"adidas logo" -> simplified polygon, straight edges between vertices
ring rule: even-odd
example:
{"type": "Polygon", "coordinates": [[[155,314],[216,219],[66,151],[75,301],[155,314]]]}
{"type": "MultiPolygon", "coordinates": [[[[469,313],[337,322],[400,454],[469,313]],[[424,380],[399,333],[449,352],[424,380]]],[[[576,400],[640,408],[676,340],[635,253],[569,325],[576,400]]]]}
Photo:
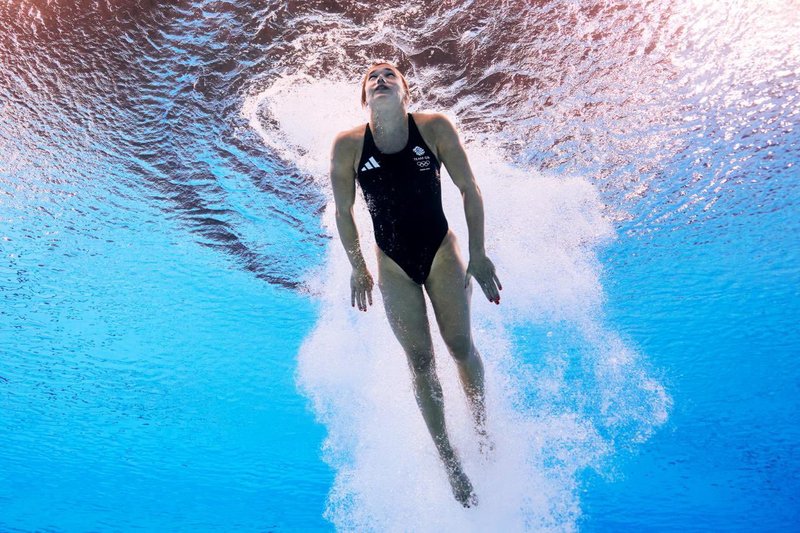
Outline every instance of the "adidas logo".
{"type": "Polygon", "coordinates": [[[361,171],[371,170],[372,169],[377,168],[381,168],[380,167],[379,163],[375,160],[373,156],[372,155],[363,167],[362,165],[361,171]]]}

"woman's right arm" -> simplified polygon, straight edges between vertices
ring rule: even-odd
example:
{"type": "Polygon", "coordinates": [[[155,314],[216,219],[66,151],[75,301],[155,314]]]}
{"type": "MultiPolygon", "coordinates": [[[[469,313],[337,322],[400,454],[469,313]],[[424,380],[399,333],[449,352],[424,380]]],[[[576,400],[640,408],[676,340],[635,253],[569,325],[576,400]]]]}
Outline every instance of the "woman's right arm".
{"type": "Polygon", "coordinates": [[[342,133],[337,136],[334,142],[331,157],[331,179],[335,205],[335,218],[339,235],[353,270],[351,277],[351,305],[363,311],[367,311],[367,304],[372,305],[372,298],[373,280],[367,269],[365,261],[361,251],[357,228],[353,216],[353,207],[355,199],[355,177],[354,164],[355,152],[352,142],[346,133],[342,133]]]}

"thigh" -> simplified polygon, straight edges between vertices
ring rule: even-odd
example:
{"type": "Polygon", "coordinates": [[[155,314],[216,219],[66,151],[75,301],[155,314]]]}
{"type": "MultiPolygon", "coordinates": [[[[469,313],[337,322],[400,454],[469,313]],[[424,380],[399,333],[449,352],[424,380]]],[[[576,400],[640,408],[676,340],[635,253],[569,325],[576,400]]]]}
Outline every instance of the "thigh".
{"type": "Polygon", "coordinates": [[[457,241],[454,233],[450,231],[435,257],[430,274],[425,283],[425,288],[430,298],[439,327],[443,337],[449,346],[471,342],[470,307],[470,301],[472,290],[472,280],[465,289],[466,266],[460,254],[457,241]]]}
{"type": "Polygon", "coordinates": [[[382,296],[388,320],[394,333],[407,355],[417,357],[428,356],[432,351],[432,345],[425,300],[422,287],[409,278],[405,272],[390,258],[378,249],[378,283],[382,296]]]}

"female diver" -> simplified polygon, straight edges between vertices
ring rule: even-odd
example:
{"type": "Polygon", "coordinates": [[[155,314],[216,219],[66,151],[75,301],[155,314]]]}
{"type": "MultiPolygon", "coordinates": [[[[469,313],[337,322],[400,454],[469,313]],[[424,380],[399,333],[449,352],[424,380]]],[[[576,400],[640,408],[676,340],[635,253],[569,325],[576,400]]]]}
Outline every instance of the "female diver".
{"type": "Polygon", "coordinates": [[[435,371],[433,348],[423,288],[429,297],[444,341],[457,366],[461,383],[468,399],[482,451],[487,452],[492,446],[486,430],[483,365],[472,339],[470,321],[471,277],[476,280],[489,301],[499,304],[502,287],[484,247],[484,215],[482,198],[456,129],[444,115],[436,113],[408,113],[409,87],[404,75],[393,64],[381,62],[370,66],[363,79],[361,101],[369,113],[369,122],[337,135],[332,148],[331,176],[339,235],[353,269],[351,279],[351,305],[364,312],[372,302],[373,279],[365,264],[352,211],[357,181],[362,189],[373,223],[377,248],[378,282],[390,326],[406,354],[411,371],[416,400],[444,466],[455,498],[465,507],[477,505],[477,496],[447,435],[441,386],[435,371]],[[469,232],[469,263],[465,268],[455,235],[449,228],[442,209],[439,168],[442,162],[461,193],[469,232]]]}

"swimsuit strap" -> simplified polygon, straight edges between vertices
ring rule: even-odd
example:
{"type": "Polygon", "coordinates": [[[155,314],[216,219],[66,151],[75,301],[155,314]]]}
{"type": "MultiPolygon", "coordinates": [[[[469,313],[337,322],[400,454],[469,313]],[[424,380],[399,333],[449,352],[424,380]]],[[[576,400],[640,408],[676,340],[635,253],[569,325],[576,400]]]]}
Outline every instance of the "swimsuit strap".
{"type": "Polygon", "coordinates": [[[422,137],[420,132],[412,115],[412,113],[408,113],[409,133],[409,145],[412,135],[417,139],[421,139],[422,137]]]}
{"type": "Polygon", "coordinates": [[[366,152],[369,148],[371,153],[373,148],[377,150],[377,146],[374,141],[374,138],[369,125],[369,122],[367,122],[366,127],[364,139],[364,152],[366,152]]]}

